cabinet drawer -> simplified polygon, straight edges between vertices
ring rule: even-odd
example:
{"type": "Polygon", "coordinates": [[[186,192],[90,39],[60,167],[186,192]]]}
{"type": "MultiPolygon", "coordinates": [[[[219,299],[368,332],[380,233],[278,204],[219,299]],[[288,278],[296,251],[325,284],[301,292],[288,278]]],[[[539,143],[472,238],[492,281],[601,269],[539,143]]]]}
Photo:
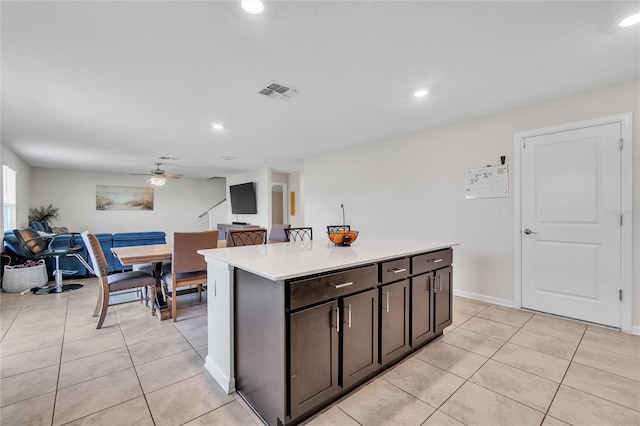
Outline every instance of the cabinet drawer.
{"type": "Polygon", "coordinates": [[[411,258],[411,273],[414,275],[438,269],[451,265],[452,261],[452,249],[442,250],[421,255],[415,256],[411,258]]]}
{"type": "Polygon", "coordinates": [[[294,281],[289,284],[289,309],[295,309],[334,298],[352,294],[362,290],[375,287],[377,283],[377,268],[375,264],[367,266],[345,271],[304,280],[294,281]]]}
{"type": "Polygon", "coordinates": [[[380,264],[380,282],[383,284],[404,279],[410,275],[410,258],[404,258],[385,262],[380,264]]]}

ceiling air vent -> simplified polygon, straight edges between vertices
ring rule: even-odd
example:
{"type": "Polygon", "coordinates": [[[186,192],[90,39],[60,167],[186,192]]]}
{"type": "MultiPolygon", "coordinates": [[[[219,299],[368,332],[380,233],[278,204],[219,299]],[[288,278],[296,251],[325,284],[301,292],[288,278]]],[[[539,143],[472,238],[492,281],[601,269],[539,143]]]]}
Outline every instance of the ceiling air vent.
{"type": "Polygon", "coordinates": [[[258,93],[271,98],[276,99],[287,100],[292,97],[299,93],[299,92],[296,88],[278,83],[279,82],[271,81],[265,88],[261,89],[258,93]]]}

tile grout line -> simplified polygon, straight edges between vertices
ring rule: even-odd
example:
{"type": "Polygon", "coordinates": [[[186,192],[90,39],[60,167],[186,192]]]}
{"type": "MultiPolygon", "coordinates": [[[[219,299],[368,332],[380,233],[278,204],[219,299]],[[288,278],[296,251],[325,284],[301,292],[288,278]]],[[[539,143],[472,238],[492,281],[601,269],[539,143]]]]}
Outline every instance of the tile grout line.
{"type": "MultiPolygon", "coordinates": [[[[353,421],[362,426],[364,426],[363,424],[358,421],[348,413],[344,410],[341,408],[336,404],[335,407],[340,411],[353,420],[353,421]]],[[[428,420],[428,418],[424,421],[428,420]]]]}
{"type": "MultiPolygon", "coordinates": [[[[434,412],[439,411],[441,407],[445,405],[465,384],[469,382],[471,377],[477,373],[481,368],[508,342],[506,341],[489,357],[484,357],[487,359],[467,378],[461,377],[447,371],[449,373],[454,375],[454,376],[462,378],[465,381],[453,392],[438,406],[434,412]]],[[[487,309],[493,305],[490,304],[475,314],[470,316],[471,317],[464,321],[458,326],[456,328],[475,317],[478,313],[482,312],[487,309]]],[[[442,412],[444,414],[450,417],[463,424],[465,424],[463,421],[449,414],[442,412]]],[[[460,348],[454,345],[450,345],[460,349],[461,349],[476,355],[483,356],[463,348],[460,348]]],[[[443,332],[443,335],[439,338],[434,341],[441,340],[445,336],[443,332]]],[[[424,421],[426,422],[433,414],[433,413],[424,421]]],[[[486,389],[489,391],[501,395],[496,392],[486,389]]],[[[433,343],[434,342],[430,342],[429,345],[433,343]]],[[[434,366],[438,369],[440,367],[434,366]]],[[[441,369],[445,372],[447,370],[441,369]]],[[[484,334],[478,333],[476,333],[482,335],[484,334]]],[[[443,341],[442,343],[448,343],[443,341]]],[[[475,385],[477,384],[470,382],[475,385]]],[[[433,365],[428,363],[426,364],[433,365]]],[[[417,359],[421,361],[423,360],[417,359]]]]}
{"type": "Polygon", "coordinates": [[[238,401],[235,398],[231,401],[229,401],[225,403],[220,406],[213,409],[207,412],[197,416],[184,422],[179,424],[181,426],[203,417],[217,410],[238,401]]]}
{"type": "MultiPolygon", "coordinates": [[[[493,355],[486,360],[469,378],[464,380],[466,381],[455,391],[442,403],[438,409],[444,405],[462,386],[468,382],[470,382],[475,385],[501,396],[511,400],[519,404],[534,410],[543,414],[542,422],[548,416],[553,417],[548,414],[548,412],[551,406],[559,389],[562,384],[571,364],[572,363],[579,346],[585,333],[588,328],[588,326],[582,331],[582,336],[575,349],[571,360],[569,360],[569,364],[566,369],[562,379],[560,382],[556,382],[547,378],[542,377],[524,370],[522,370],[516,367],[513,367],[507,364],[502,363],[492,358],[508,343],[510,343],[510,339],[517,333],[517,331],[507,340],[503,343],[499,349],[495,351],[493,355]],[[558,383],[558,387],[557,387],[553,397],[550,402],[545,412],[539,410],[507,396],[500,393],[494,391],[474,382],[470,381],[470,379],[490,360],[508,366],[533,375],[537,377],[540,377],[553,382],[558,383]]],[[[520,326],[518,327],[518,331],[524,328],[527,323],[532,320],[535,314],[529,318],[520,326]]],[[[480,313],[487,309],[488,307],[473,315],[468,319],[459,325],[458,327],[468,321],[475,317],[480,313]]],[[[524,347],[527,349],[530,349],[541,353],[545,353],[543,352],[537,351],[534,349],[524,347]]],[[[463,348],[458,348],[469,352],[474,353],[463,348]]],[[[476,332],[478,334],[486,336],[484,334],[476,332]]],[[[498,321],[494,321],[500,324],[503,324],[498,321]]],[[[474,331],[466,329],[464,330],[470,331],[474,331]]],[[[547,355],[554,356],[554,355],[547,354],[547,355]]],[[[477,318],[482,318],[481,316],[477,318]]],[[[540,334],[539,332],[535,334],[540,334]]],[[[491,335],[487,337],[492,337],[491,335]]],[[[442,343],[447,343],[446,341],[442,343]]],[[[563,358],[555,357],[561,359],[563,358]]],[[[453,345],[451,346],[458,347],[453,345]]],[[[515,343],[511,343],[515,345],[515,343]]],[[[427,363],[431,365],[433,364],[427,363]]]]}
{"type": "MultiPolygon", "coordinates": [[[[564,373],[562,378],[553,396],[545,413],[545,418],[547,416],[554,417],[549,414],[550,407],[551,408],[560,389],[573,362],[573,360],[588,328],[588,325],[583,332],[579,342],[578,343],[567,368],[564,373]]],[[[558,420],[565,421],[560,419],[558,420]]]]}
{"type": "MultiPolygon", "coordinates": [[[[23,309],[24,305],[20,305],[20,307],[18,311],[11,321],[11,322],[5,331],[0,339],[0,343],[4,342],[4,340],[9,331],[15,322],[15,321],[20,313],[23,309]]],[[[1,303],[0,305],[0,310],[1,308],[1,303]]]]}
{"type": "Polygon", "coordinates": [[[114,314],[116,318],[117,323],[123,338],[132,367],[136,375],[136,378],[140,387],[141,392],[144,399],[147,410],[150,416],[152,422],[154,426],[157,425],[148,402],[147,395],[142,384],[135,364],[130,351],[129,346],[123,333],[120,324],[117,312],[114,308],[114,314]]]}
{"type": "Polygon", "coordinates": [[[63,331],[58,368],[58,372],[56,382],[56,386],[54,398],[54,402],[52,410],[51,422],[51,426],[53,426],[55,417],[56,408],[58,400],[58,393],[60,380],[60,376],[62,363],[62,359],[64,351],[66,328],[69,306],[69,299],[67,296],[67,301],[65,313],[65,318],[63,326],[63,331]]]}
{"type": "MultiPolygon", "coordinates": [[[[57,396],[61,370],[62,360],[62,356],[64,348],[64,344],[66,331],[66,323],[68,316],[68,307],[70,302],[70,298],[67,298],[67,315],[65,315],[65,327],[63,331],[63,344],[61,350],[60,361],[58,375],[58,381],[56,387],[56,393],[54,401],[54,412],[52,416],[52,426],[55,413],[55,406],[57,402],[57,396]]],[[[132,398],[132,399],[125,401],[119,403],[102,409],[78,418],[70,420],[71,421],[64,423],[67,424],[76,421],[80,419],[89,417],[93,415],[107,410],[132,400],[136,398],[132,398]]],[[[87,358],[91,356],[98,355],[115,350],[118,350],[122,348],[117,348],[115,349],[101,352],[97,354],[81,357],[67,362],[72,362],[78,360],[87,358]]],[[[89,380],[72,385],[73,386],[93,380],[98,378],[96,378],[89,380]]],[[[121,330],[118,322],[118,331],[122,334],[121,330]]],[[[112,372],[106,375],[98,377],[99,378],[104,377],[114,372],[112,372]]],[[[84,339],[79,339],[75,341],[86,340],[84,339]]],[[[123,340],[124,342],[124,336],[122,336],[123,340]]],[[[115,316],[115,309],[114,311],[113,311],[115,316]]],[[[114,335],[117,332],[113,332],[114,335]]],[[[125,370],[119,370],[120,372],[125,370]]],[[[88,337],[87,339],[92,337],[88,337]]],[[[126,346],[126,340],[125,343],[126,346]]]]}

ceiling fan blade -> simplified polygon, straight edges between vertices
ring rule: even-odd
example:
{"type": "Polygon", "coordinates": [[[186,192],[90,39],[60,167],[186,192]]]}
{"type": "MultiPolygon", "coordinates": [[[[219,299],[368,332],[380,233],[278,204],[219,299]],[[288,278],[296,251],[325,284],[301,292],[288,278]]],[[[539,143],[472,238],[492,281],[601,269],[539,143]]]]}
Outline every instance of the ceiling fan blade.
{"type": "Polygon", "coordinates": [[[167,178],[178,179],[182,178],[184,176],[181,174],[173,174],[167,173],[163,175],[163,176],[167,178]]]}
{"type": "Polygon", "coordinates": [[[127,175],[136,176],[156,176],[155,174],[145,173],[130,173],[127,175]]]}

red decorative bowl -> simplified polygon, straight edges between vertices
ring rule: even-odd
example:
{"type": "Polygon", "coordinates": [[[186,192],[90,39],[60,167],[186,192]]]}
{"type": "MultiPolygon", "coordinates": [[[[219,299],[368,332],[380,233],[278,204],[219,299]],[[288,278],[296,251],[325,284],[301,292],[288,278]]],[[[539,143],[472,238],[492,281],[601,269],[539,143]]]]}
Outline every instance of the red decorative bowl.
{"type": "Polygon", "coordinates": [[[337,246],[348,246],[356,240],[358,235],[358,231],[348,231],[343,229],[339,232],[334,232],[328,233],[329,239],[337,246]]]}

